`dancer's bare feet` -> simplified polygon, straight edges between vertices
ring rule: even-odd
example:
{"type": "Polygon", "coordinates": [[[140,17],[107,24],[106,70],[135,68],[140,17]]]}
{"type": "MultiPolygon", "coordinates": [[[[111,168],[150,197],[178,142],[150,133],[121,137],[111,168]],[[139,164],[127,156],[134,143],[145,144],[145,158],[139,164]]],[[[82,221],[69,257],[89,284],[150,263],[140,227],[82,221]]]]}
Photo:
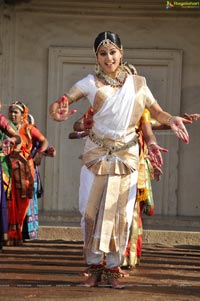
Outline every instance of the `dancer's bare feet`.
{"type": "Polygon", "coordinates": [[[126,286],[120,284],[118,280],[115,278],[108,278],[107,282],[109,286],[110,284],[112,288],[117,289],[122,289],[126,286]]]}
{"type": "Polygon", "coordinates": [[[87,277],[91,275],[89,272],[89,268],[87,267],[82,273],[81,271],[81,275],[85,277],[87,277]]]}
{"type": "Polygon", "coordinates": [[[117,279],[121,278],[121,275],[120,270],[122,270],[118,267],[114,267],[116,268],[107,269],[109,268],[104,268],[104,270],[103,274],[104,278],[108,285],[111,285],[112,288],[117,289],[123,289],[124,287],[124,285],[121,285],[117,279]]]}
{"type": "Polygon", "coordinates": [[[83,272],[88,274],[88,276],[87,280],[82,283],[82,286],[91,287],[98,286],[98,283],[101,282],[101,278],[104,268],[104,267],[103,263],[101,263],[97,265],[92,265],[87,268],[87,269],[83,272]]]}
{"type": "Polygon", "coordinates": [[[101,275],[100,275],[93,274],[89,276],[87,280],[82,283],[82,286],[89,287],[94,287],[98,286],[99,282],[101,282],[101,275]]]}

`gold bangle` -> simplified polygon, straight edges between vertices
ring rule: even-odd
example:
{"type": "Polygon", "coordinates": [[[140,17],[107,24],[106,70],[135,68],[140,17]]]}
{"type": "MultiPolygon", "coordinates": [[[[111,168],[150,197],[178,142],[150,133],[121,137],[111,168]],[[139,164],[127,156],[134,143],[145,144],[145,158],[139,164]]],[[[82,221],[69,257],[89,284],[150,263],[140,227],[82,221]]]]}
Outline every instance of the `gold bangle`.
{"type": "Polygon", "coordinates": [[[77,101],[77,99],[76,98],[72,96],[68,96],[65,94],[68,100],[72,102],[70,103],[73,103],[77,101]]]}
{"type": "Polygon", "coordinates": [[[167,118],[167,125],[171,126],[172,118],[173,120],[174,116],[171,116],[167,118]]]}
{"type": "Polygon", "coordinates": [[[153,145],[157,145],[157,143],[155,142],[151,142],[147,144],[147,147],[149,147],[153,145]]]}

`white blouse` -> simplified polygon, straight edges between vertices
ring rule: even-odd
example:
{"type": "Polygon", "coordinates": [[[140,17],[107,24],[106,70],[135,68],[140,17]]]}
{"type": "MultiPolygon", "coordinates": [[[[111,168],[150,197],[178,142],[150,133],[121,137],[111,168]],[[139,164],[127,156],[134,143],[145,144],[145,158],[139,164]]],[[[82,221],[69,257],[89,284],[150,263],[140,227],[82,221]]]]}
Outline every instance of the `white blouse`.
{"type": "MultiPolygon", "coordinates": [[[[87,97],[93,107],[95,100],[96,96],[99,94],[103,95],[102,102],[100,107],[97,111],[94,116],[94,126],[93,131],[99,134],[99,136],[103,137],[105,136],[112,139],[120,139],[124,140],[127,134],[127,130],[130,123],[134,108],[135,101],[136,95],[134,84],[134,77],[132,75],[128,75],[126,80],[123,86],[117,90],[110,86],[97,87],[94,75],[90,74],[84,78],[76,83],[75,86],[77,88],[87,97]]],[[[143,77],[144,81],[143,89],[140,89],[140,93],[144,94],[145,100],[142,105],[148,107],[152,105],[155,101],[154,97],[149,89],[145,84],[147,83],[143,77]]],[[[141,108],[141,115],[144,109],[141,108]]],[[[129,136],[129,140],[133,138],[129,136]]]]}

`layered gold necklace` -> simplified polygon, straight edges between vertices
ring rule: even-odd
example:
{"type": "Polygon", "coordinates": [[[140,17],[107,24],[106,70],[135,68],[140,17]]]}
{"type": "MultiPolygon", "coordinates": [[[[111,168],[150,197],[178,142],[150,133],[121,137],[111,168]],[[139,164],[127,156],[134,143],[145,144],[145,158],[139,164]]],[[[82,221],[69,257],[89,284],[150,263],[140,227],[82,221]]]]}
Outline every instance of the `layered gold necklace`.
{"type": "Polygon", "coordinates": [[[102,71],[101,71],[97,74],[98,78],[103,79],[107,85],[109,85],[113,87],[121,87],[124,83],[127,77],[127,72],[124,70],[120,69],[115,77],[113,78],[110,76],[106,74],[102,71]]]}

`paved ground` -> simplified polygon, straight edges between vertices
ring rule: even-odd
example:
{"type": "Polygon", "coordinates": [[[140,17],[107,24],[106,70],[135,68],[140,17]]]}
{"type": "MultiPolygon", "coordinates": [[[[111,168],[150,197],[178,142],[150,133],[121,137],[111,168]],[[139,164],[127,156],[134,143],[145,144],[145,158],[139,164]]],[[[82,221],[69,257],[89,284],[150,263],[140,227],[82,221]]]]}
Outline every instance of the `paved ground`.
{"type": "Polygon", "coordinates": [[[168,301],[200,301],[200,246],[191,246],[183,245],[176,246],[149,244],[144,244],[141,265],[133,271],[131,273],[130,277],[120,279],[125,285],[125,289],[121,290],[115,290],[103,285],[97,288],[85,288],[80,285],[84,278],[81,273],[85,268],[82,252],[82,242],[64,241],[57,241],[37,240],[39,241],[27,242],[21,247],[4,247],[0,254],[0,300],[7,301],[39,300],[62,301],[66,300],[109,301],[159,301],[163,300],[168,301]]]}

